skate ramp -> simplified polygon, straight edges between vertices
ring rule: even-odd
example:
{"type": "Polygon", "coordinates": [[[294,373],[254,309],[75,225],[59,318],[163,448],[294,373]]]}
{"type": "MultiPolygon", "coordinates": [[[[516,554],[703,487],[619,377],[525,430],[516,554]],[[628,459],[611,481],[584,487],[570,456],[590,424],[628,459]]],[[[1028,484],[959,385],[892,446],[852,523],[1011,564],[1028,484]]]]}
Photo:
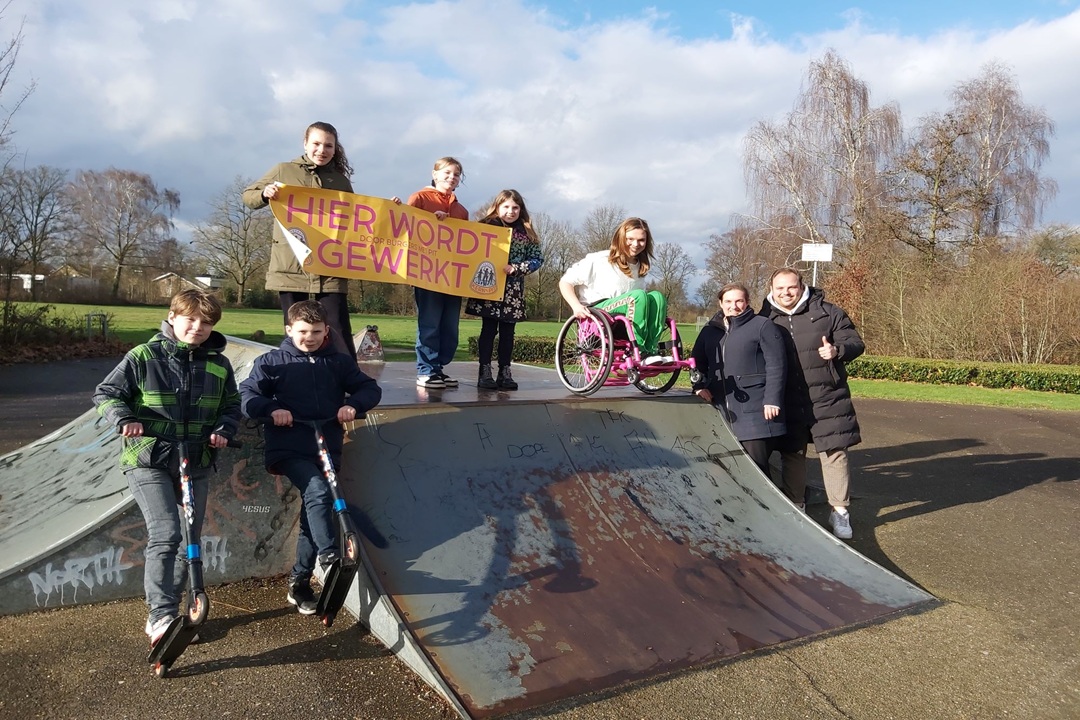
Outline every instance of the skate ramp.
{"type": "MultiPolygon", "coordinates": [[[[142,517],[128,490],[126,479],[118,466],[119,437],[92,409],[51,434],[0,458],[0,614],[142,595],[142,552],[146,537],[142,517]]],[[[212,483],[203,535],[203,553],[207,584],[282,573],[291,565],[289,538],[300,501],[291,487],[263,471],[261,444],[256,434],[243,433],[244,449],[220,452],[219,470],[212,483]]],[[[254,358],[269,349],[264,345],[229,337],[228,354],[239,379],[245,378],[254,358]]]]}
{"type": "Polygon", "coordinates": [[[488,718],[711,663],[776,644],[874,620],[932,601],[932,597],[848,548],[792,506],[750,462],[713,409],[681,390],[657,397],[605,389],[590,398],[569,397],[549,370],[515,369],[524,392],[443,391],[435,403],[430,392],[409,387],[412,378],[381,377],[385,401],[351,434],[345,450],[346,496],[368,530],[364,548],[371,578],[360,577],[349,605],[398,656],[447,697],[463,717],[488,718]]]}

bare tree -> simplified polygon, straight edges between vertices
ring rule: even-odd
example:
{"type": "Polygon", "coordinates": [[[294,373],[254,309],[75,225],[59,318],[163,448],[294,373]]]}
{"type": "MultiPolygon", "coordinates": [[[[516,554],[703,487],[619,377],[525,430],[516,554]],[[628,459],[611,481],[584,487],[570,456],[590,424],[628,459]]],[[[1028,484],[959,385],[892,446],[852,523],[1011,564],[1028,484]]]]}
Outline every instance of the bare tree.
{"type": "Polygon", "coordinates": [[[978,245],[985,239],[1032,228],[1040,216],[1044,203],[1056,194],[1056,183],[1040,176],[1040,168],[1049,155],[1049,138],[1054,134],[1054,125],[1043,110],[1024,104],[1016,81],[1006,67],[994,61],[985,66],[980,77],[957,86],[952,95],[954,106],[953,113],[962,130],[957,139],[957,145],[966,158],[967,180],[971,205],[965,211],[966,230],[973,244],[978,245]]]}
{"type": "Polygon", "coordinates": [[[626,212],[623,207],[616,204],[602,204],[593,208],[585,218],[581,225],[580,236],[582,245],[579,249],[579,254],[582,255],[592,252],[609,249],[615,232],[626,217],[626,212]]]}
{"type": "MultiPolygon", "coordinates": [[[[25,20],[23,20],[16,31],[5,44],[0,45],[0,158],[5,169],[12,156],[9,149],[13,132],[11,125],[14,115],[34,89],[33,83],[12,99],[10,91],[12,76],[22,44],[25,20]]],[[[3,327],[7,327],[13,311],[11,296],[12,273],[19,260],[20,235],[15,217],[11,213],[17,199],[9,182],[9,178],[4,178],[4,187],[0,188],[0,253],[0,263],[6,271],[6,282],[4,288],[3,327]]],[[[2,21],[11,4],[10,0],[0,7],[0,21],[2,21]]]]}
{"type": "Polygon", "coordinates": [[[249,282],[264,270],[269,260],[269,238],[271,234],[273,218],[267,213],[251,210],[241,200],[242,190],[250,184],[251,180],[237,176],[231,185],[211,201],[211,213],[205,221],[196,225],[193,232],[196,254],[206,262],[209,270],[231,280],[236,285],[238,293],[237,300],[243,303],[249,282]]]}
{"type": "Polygon", "coordinates": [[[885,235],[914,248],[932,261],[941,259],[942,255],[964,242],[959,226],[959,214],[966,205],[967,190],[965,186],[965,158],[956,144],[963,131],[956,116],[934,114],[923,119],[890,174],[893,183],[891,211],[881,215],[885,235]]]}
{"type": "Polygon", "coordinates": [[[898,213],[888,224],[887,234],[919,250],[930,259],[939,260],[948,253],[983,247],[991,241],[1033,229],[1045,203],[1056,194],[1056,183],[1040,175],[1040,168],[1049,155],[1049,138],[1053,133],[1053,125],[1043,110],[1025,105],[1013,78],[1003,66],[991,62],[978,78],[958,85],[952,94],[954,106],[948,113],[931,115],[921,121],[906,152],[897,160],[895,197],[898,213]]]}
{"type": "Polygon", "coordinates": [[[697,268],[692,259],[680,245],[673,243],[659,243],[656,247],[652,264],[648,276],[650,289],[659,291],[668,300],[669,315],[677,318],[689,302],[687,290],[688,284],[694,276],[697,268]]]}
{"type": "MultiPolygon", "coordinates": [[[[13,73],[22,45],[25,19],[20,22],[17,30],[6,43],[0,45],[0,152],[7,156],[6,149],[10,143],[13,132],[11,125],[14,115],[29,96],[35,90],[35,84],[32,82],[11,100],[9,92],[13,73]]],[[[10,0],[0,7],[0,21],[2,21],[11,4],[10,0]]]]}
{"type": "Polygon", "coordinates": [[[478,221],[486,215],[492,208],[497,195],[498,194],[491,196],[484,201],[476,205],[476,209],[471,214],[471,221],[478,221]]]}
{"type": "Polygon", "coordinates": [[[805,87],[797,98],[792,112],[780,123],[759,122],[749,132],[744,142],[744,173],[753,209],[748,224],[788,234],[800,242],[828,242],[839,245],[858,245],[868,234],[872,216],[882,196],[881,170],[894,153],[901,137],[900,109],[893,103],[879,108],[871,107],[869,86],[854,77],[848,64],[830,49],[820,61],[811,62],[805,87]]]}
{"type": "Polygon", "coordinates": [[[18,195],[14,172],[8,168],[0,170],[0,269],[3,273],[4,305],[4,324],[6,328],[12,309],[12,290],[16,271],[21,261],[24,238],[17,220],[18,195]]]}
{"type": "Polygon", "coordinates": [[[111,295],[114,300],[119,297],[120,283],[125,267],[142,264],[147,253],[162,242],[172,239],[173,222],[172,217],[180,203],[179,194],[174,190],[158,188],[149,175],[133,171],[111,168],[102,172],[80,171],[69,188],[82,235],[95,248],[105,255],[114,266],[111,295]]]}
{"type": "MultiPolygon", "coordinates": [[[[26,170],[19,170],[11,173],[14,193],[14,205],[11,209],[21,237],[22,255],[30,274],[35,277],[43,265],[51,258],[61,255],[63,239],[72,227],[73,216],[69,195],[65,192],[68,171],[48,166],[39,166],[26,170]]],[[[31,283],[31,297],[36,301],[38,287],[36,283],[31,283]]]]}
{"type": "Polygon", "coordinates": [[[737,226],[724,234],[713,234],[703,245],[706,251],[705,280],[700,289],[700,303],[707,307],[714,307],[719,289],[729,282],[742,282],[750,289],[755,302],[760,298],[759,294],[765,289],[769,276],[773,270],[791,264],[789,260],[801,245],[786,233],[778,233],[764,229],[752,230],[744,226],[737,226]]]}
{"type": "Polygon", "coordinates": [[[532,313],[539,317],[558,317],[561,321],[564,303],[558,291],[558,282],[565,270],[579,258],[579,239],[569,222],[554,219],[545,212],[531,213],[532,224],[540,240],[544,262],[540,269],[526,277],[526,303],[532,313]]]}
{"type": "Polygon", "coordinates": [[[1030,249],[1040,261],[1049,268],[1056,277],[1080,274],[1080,228],[1061,224],[1053,224],[1036,231],[1029,239],[1030,249]]]}

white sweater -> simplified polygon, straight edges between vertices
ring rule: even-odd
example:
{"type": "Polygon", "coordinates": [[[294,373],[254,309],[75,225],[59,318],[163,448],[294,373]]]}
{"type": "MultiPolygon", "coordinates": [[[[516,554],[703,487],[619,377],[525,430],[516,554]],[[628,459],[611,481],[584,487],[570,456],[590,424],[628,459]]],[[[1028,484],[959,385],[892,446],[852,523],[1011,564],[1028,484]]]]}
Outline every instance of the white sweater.
{"type": "Polygon", "coordinates": [[[580,301],[587,306],[599,301],[617,296],[634,289],[644,290],[646,286],[645,279],[638,277],[638,263],[628,264],[633,277],[628,277],[615,265],[608,260],[609,251],[605,251],[590,253],[567,269],[560,281],[574,285],[576,294],[580,301]]]}

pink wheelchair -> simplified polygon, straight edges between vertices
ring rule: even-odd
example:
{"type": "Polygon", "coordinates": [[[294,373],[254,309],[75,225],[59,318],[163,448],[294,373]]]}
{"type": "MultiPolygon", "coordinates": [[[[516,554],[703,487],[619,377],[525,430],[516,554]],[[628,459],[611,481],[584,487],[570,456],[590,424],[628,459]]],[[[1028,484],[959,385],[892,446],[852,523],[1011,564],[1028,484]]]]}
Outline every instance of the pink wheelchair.
{"type": "Polygon", "coordinates": [[[612,315],[596,307],[589,307],[592,317],[588,319],[569,318],[557,335],[555,365],[561,381],[568,390],[579,395],[590,395],[602,387],[619,387],[633,385],[643,392],[654,395],[665,392],[675,384],[682,370],[687,369],[693,372],[695,365],[693,358],[684,359],[682,345],[675,322],[670,318],[666,318],[666,327],[659,337],[658,354],[671,360],[658,364],[644,365],[641,349],[636,340],[631,322],[623,315],[612,315]]]}

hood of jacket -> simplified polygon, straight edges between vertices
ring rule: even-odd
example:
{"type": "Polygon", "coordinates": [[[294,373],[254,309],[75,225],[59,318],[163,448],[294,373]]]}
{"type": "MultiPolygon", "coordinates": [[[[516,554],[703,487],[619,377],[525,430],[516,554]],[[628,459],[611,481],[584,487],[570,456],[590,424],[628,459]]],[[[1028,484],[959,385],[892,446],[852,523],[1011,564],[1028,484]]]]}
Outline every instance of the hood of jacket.
{"type": "Polygon", "coordinates": [[[416,192],[415,195],[424,200],[423,210],[433,206],[445,212],[450,212],[451,208],[458,202],[456,195],[453,191],[447,194],[442,193],[434,187],[426,187],[416,192]]]}
{"type": "Polygon", "coordinates": [[[723,311],[721,310],[716,312],[708,322],[707,325],[714,327],[722,331],[726,331],[725,317],[723,311]]]}
{"type": "Polygon", "coordinates": [[[814,302],[820,304],[824,299],[824,291],[817,287],[806,286],[802,295],[799,300],[791,311],[784,310],[774,303],[772,293],[769,293],[763,303],[762,309],[760,314],[766,317],[770,317],[774,315],[793,315],[805,312],[810,304],[814,302]]]}
{"type": "Polygon", "coordinates": [[[334,347],[331,338],[331,332],[328,327],[328,331],[321,346],[310,353],[298,348],[290,337],[286,337],[279,346],[280,350],[293,357],[302,358],[327,356],[338,352],[334,347]]]}
{"type": "Polygon", "coordinates": [[[335,170],[335,167],[332,160],[324,166],[319,166],[305,154],[291,161],[291,162],[299,166],[307,173],[312,175],[319,174],[319,171],[324,168],[331,170],[335,170]]]}

